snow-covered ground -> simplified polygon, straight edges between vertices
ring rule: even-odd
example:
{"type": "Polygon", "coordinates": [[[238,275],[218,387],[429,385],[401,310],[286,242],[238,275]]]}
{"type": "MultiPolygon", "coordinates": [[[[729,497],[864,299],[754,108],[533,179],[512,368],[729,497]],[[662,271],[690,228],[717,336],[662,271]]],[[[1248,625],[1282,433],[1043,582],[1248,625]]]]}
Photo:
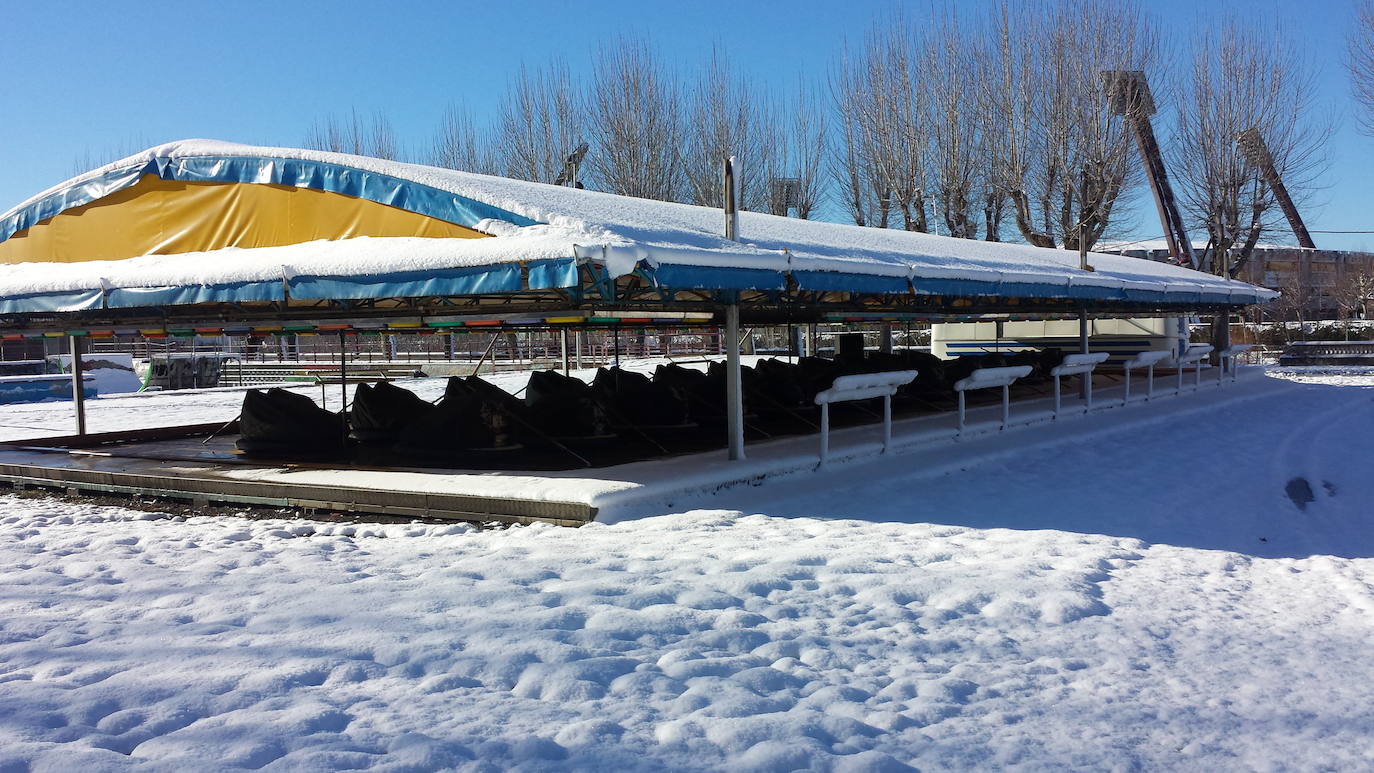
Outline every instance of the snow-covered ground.
{"type": "MultiPolygon", "coordinates": [[[[1096,417],[1089,435],[1029,430],[724,492],[702,509],[574,529],[539,526],[483,531],[457,525],[354,525],[224,517],[185,520],[91,504],[0,496],[0,771],[209,770],[822,770],[1365,770],[1374,767],[1374,474],[1374,374],[1304,372],[1201,411],[1096,417]]],[[[237,405],[206,394],[120,400],[170,401],[181,421],[237,405]]],[[[30,406],[21,423],[61,429],[64,405],[30,406]]]]}

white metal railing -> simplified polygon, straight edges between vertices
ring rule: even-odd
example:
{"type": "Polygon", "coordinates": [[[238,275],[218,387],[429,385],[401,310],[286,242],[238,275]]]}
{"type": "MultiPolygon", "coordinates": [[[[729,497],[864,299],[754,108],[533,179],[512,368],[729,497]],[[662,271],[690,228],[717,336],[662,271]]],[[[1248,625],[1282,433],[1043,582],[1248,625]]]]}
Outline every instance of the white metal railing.
{"type": "Polygon", "coordinates": [[[1150,350],[1141,352],[1135,356],[1123,362],[1124,374],[1124,392],[1123,405],[1129,403],[1131,386],[1131,371],[1141,367],[1147,368],[1147,375],[1146,402],[1153,396],[1154,371],[1156,365],[1173,357],[1173,351],[1166,349],[1162,350],[1150,350]]]}
{"type": "Polygon", "coordinates": [[[966,421],[966,410],[965,391],[976,389],[1000,387],[1002,391],[1002,418],[1000,428],[1005,429],[1009,420],[1009,388],[1012,383],[1030,373],[1031,365],[977,369],[968,376],[956,382],[953,387],[958,396],[958,432],[962,435],[966,421]]]}
{"type": "Polygon", "coordinates": [[[887,452],[891,439],[891,398],[900,387],[913,381],[918,374],[915,370],[898,371],[840,376],[834,380],[831,387],[818,393],[814,402],[821,407],[820,453],[818,466],[824,465],[828,459],[829,437],[829,405],[833,402],[854,401],[882,397],[884,401],[883,422],[883,452],[887,452]]]}
{"type": "Polygon", "coordinates": [[[1084,412],[1091,410],[1092,400],[1092,375],[1096,367],[1105,361],[1110,355],[1106,352],[1070,354],[1065,356],[1061,364],[1051,369],[1050,373],[1053,378],[1054,416],[1056,420],[1061,409],[1061,377],[1078,375],[1084,380],[1084,412]]]}
{"type": "Polygon", "coordinates": [[[1218,385],[1222,382],[1224,375],[1229,372],[1234,383],[1238,378],[1239,364],[1237,360],[1239,356],[1244,354],[1254,347],[1250,345],[1233,345],[1221,351],[1218,356],[1221,364],[1218,374],[1218,385]]]}
{"type": "Polygon", "coordinates": [[[1183,373],[1186,365],[1193,364],[1195,368],[1195,378],[1194,391],[1202,385],[1200,375],[1203,361],[1214,350],[1211,344],[1191,344],[1185,352],[1175,358],[1177,385],[1176,392],[1181,393],[1183,388],[1183,373]]]}

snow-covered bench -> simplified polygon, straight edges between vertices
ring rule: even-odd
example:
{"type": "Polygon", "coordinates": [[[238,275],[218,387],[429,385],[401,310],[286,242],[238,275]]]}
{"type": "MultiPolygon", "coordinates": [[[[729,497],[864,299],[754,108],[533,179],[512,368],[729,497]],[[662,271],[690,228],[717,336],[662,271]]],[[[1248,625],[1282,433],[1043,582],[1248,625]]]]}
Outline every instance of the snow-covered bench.
{"type": "Polygon", "coordinates": [[[1131,379],[1131,370],[1143,367],[1147,368],[1147,381],[1146,402],[1152,397],[1154,370],[1156,365],[1173,357],[1173,351],[1166,349],[1161,350],[1150,350],[1141,352],[1135,356],[1122,362],[1125,376],[1123,405],[1128,403],[1130,399],[1131,379]]]}
{"type": "Polygon", "coordinates": [[[1109,354],[1105,352],[1091,353],[1067,354],[1061,364],[1051,369],[1050,373],[1053,378],[1054,414],[1056,419],[1061,409],[1061,377],[1077,375],[1083,379],[1085,388],[1085,412],[1091,409],[1092,399],[1092,374],[1096,367],[1108,358],[1109,354]]]}
{"type": "Polygon", "coordinates": [[[1028,375],[1031,370],[1031,366],[1011,366],[1007,367],[986,368],[975,370],[968,376],[956,382],[953,387],[958,395],[958,430],[961,434],[965,428],[966,414],[965,391],[975,389],[1002,387],[1002,415],[1001,428],[1005,429],[1009,419],[1009,386],[1018,379],[1028,375]]]}
{"type": "Polygon", "coordinates": [[[1209,344],[1191,344],[1186,351],[1175,359],[1177,370],[1176,376],[1177,380],[1177,393],[1181,394],[1183,386],[1183,373],[1185,366],[1191,364],[1195,365],[1195,380],[1194,391],[1200,387],[1200,377],[1202,362],[1213,351],[1213,347],[1209,344]]]}
{"type": "Polygon", "coordinates": [[[882,397],[884,401],[883,426],[883,453],[888,450],[891,437],[891,397],[900,387],[913,381],[919,373],[914,370],[897,371],[841,376],[835,379],[830,388],[816,394],[815,403],[821,406],[820,454],[819,464],[824,465],[828,457],[829,403],[861,400],[882,397]]]}

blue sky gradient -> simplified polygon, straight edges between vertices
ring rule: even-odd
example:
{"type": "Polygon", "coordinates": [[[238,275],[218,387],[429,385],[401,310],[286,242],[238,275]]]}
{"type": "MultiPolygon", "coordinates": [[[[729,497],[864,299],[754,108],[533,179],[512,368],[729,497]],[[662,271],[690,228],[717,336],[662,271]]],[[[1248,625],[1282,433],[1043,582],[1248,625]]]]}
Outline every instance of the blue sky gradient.
{"type": "MultiPolygon", "coordinates": [[[[290,146],[300,146],[313,120],[326,114],[381,111],[389,117],[409,154],[422,157],[449,103],[466,104],[481,120],[497,108],[508,77],[523,63],[539,65],[553,55],[564,58],[575,74],[586,71],[597,46],[622,34],[647,35],[668,64],[688,71],[721,44],[740,68],[780,88],[804,78],[822,80],[847,40],[859,41],[877,15],[900,5],[917,21],[927,3],[795,0],[785,3],[530,0],[522,3],[421,2],[69,2],[19,3],[7,8],[0,69],[9,88],[0,115],[0,211],[96,163],[159,142],[194,137],[290,146]]],[[[1345,36],[1354,18],[1354,0],[1273,0],[1269,2],[1200,4],[1193,0],[1146,0],[1145,6],[1178,45],[1226,11],[1261,14],[1306,52],[1317,71],[1315,116],[1335,123],[1323,189],[1303,214],[1313,230],[1374,230],[1370,177],[1374,140],[1355,132],[1343,57],[1345,36]]],[[[1137,194],[1132,229],[1137,238],[1158,237],[1159,228],[1147,199],[1137,194]]],[[[1374,248],[1374,235],[1316,234],[1318,246],[1345,249],[1374,248]]]]}

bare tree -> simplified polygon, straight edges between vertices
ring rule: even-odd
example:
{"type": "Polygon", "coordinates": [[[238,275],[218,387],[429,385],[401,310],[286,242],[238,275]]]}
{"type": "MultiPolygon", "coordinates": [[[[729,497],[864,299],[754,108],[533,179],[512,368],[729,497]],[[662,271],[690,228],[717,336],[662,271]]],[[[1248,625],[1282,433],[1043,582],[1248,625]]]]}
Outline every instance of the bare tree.
{"type": "Polygon", "coordinates": [[[1034,141],[1037,123],[1037,90],[1041,75],[1034,41],[1039,38],[1037,9],[1028,3],[1013,4],[1004,0],[994,10],[990,24],[984,32],[981,47],[985,53],[979,62],[979,108],[985,127],[984,180],[985,238],[992,239],[999,229],[993,227],[994,220],[1000,226],[1001,201],[1011,201],[1017,231],[1031,244],[1044,247],[1056,246],[1053,236],[1037,229],[1027,186],[1035,162],[1034,141]]]}
{"type": "Polygon", "coordinates": [[[387,117],[379,111],[375,112],[370,119],[363,119],[355,109],[351,109],[348,116],[343,118],[330,114],[313,122],[306,135],[305,144],[307,148],[396,160],[400,155],[399,145],[392,125],[387,117]]]}
{"type": "Polygon", "coordinates": [[[983,149],[982,134],[987,125],[976,95],[978,60],[981,53],[976,45],[972,45],[956,11],[935,11],[919,67],[921,81],[938,85],[928,90],[930,155],[929,170],[935,208],[939,214],[948,235],[963,238],[976,238],[978,225],[975,210],[980,204],[974,201],[975,191],[981,188],[980,178],[988,165],[979,154],[983,149]]]}
{"type": "Polygon", "coordinates": [[[1314,191],[1318,174],[1326,167],[1321,153],[1330,127],[1307,114],[1310,103],[1311,72],[1284,36],[1260,31],[1256,26],[1231,17],[1195,39],[1191,70],[1187,76],[1173,150],[1173,167],[1177,170],[1185,211],[1207,233],[1208,245],[1199,260],[1212,273],[1237,275],[1263,234],[1284,227],[1277,201],[1254,159],[1237,145],[1241,133],[1254,129],[1266,144],[1275,169],[1294,199],[1300,202],[1314,191]]]}
{"type": "Polygon", "coordinates": [[[832,89],[841,118],[841,149],[835,168],[837,180],[846,192],[845,203],[856,223],[887,228],[893,211],[900,212],[905,230],[928,231],[925,167],[929,145],[926,84],[919,75],[917,43],[911,33],[912,25],[899,15],[875,24],[866,38],[863,50],[853,59],[845,56],[832,80],[832,89]]]}
{"type": "Polygon", "coordinates": [[[589,101],[590,132],[595,142],[589,164],[599,187],[612,193],[661,200],[676,200],[680,188],[680,142],[679,87],[676,81],[655,58],[646,41],[622,39],[600,51],[594,64],[592,92],[589,101]]]}
{"type": "Polygon", "coordinates": [[[1316,299],[1316,291],[1300,272],[1295,270],[1287,275],[1279,289],[1281,295],[1271,303],[1275,314],[1282,324],[1291,318],[1297,320],[1300,329],[1304,328],[1307,313],[1316,299]]]}
{"type": "Polygon", "coordinates": [[[1078,248],[1080,236],[1090,247],[1109,232],[1119,197],[1142,177],[1124,118],[1107,110],[1102,74],[1115,70],[1150,71],[1157,57],[1157,35],[1153,25],[1133,0],[1039,0],[998,6],[985,35],[987,54],[980,100],[987,114],[993,184],[988,187],[995,200],[998,190],[1011,201],[1020,236],[1036,246],[1078,248]]]}
{"type": "Polygon", "coordinates": [[[1358,265],[1346,265],[1331,290],[1332,299],[1345,319],[1357,317],[1367,319],[1371,300],[1374,300],[1374,265],[1365,263],[1358,265]]]}
{"type": "Polygon", "coordinates": [[[773,109],[756,87],[733,71],[728,57],[720,49],[713,49],[711,56],[691,86],[687,110],[683,123],[683,143],[681,165],[686,182],[686,201],[695,204],[714,207],[721,206],[723,200],[721,166],[723,159],[733,155],[739,159],[741,165],[735,181],[738,199],[745,209],[766,209],[768,190],[767,176],[774,165],[771,155],[778,147],[777,136],[766,137],[764,133],[773,131],[773,109]]]}
{"type": "Polygon", "coordinates": [[[774,120],[768,123],[778,133],[772,141],[773,152],[764,151],[764,155],[771,165],[769,169],[768,209],[776,213],[786,212],[789,203],[799,219],[808,219],[824,197],[825,189],[824,169],[828,150],[828,125],[825,114],[815,93],[805,83],[800,83],[791,98],[780,101],[774,120]],[[771,185],[774,180],[792,181],[792,201],[780,200],[782,185],[771,185]]]}
{"type": "Polygon", "coordinates": [[[1351,77],[1353,93],[1360,108],[1357,118],[1361,132],[1374,136],[1374,2],[1364,0],[1358,5],[1355,26],[1348,39],[1346,64],[1351,77]]]}
{"type": "Polygon", "coordinates": [[[558,59],[544,68],[531,71],[522,66],[515,80],[508,85],[496,137],[496,148],[502,171],[512,178],[551,183],[557,179],[567,158],[583,140],[586,131],[582,123],[581,96],[572,83],[566,64],[558,59]]]}
{"type": "Polygon", "coordinates": [[[451,169],[488,174],[500,173],[494,152],[488,139],[476,126],[469,111],[461,105],[450,105],[445,112],[438,132],[432,144],[430,160],[433,165],[451,169]]]}

